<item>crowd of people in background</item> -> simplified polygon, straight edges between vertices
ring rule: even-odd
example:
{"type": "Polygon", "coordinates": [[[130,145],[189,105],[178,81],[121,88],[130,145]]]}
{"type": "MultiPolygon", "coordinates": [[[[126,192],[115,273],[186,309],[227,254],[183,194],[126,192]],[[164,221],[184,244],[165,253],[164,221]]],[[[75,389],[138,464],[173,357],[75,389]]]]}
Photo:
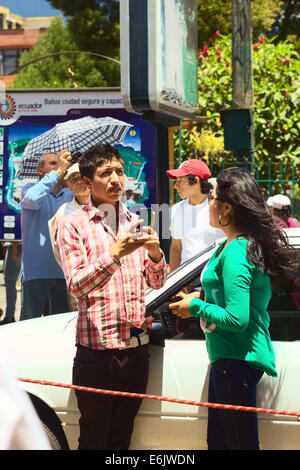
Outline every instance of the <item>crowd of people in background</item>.
{"type": "MultiPolygon", "coordinates": [[[[175,187],[181,200],[171,207],[171,238],[169,267],[157,236],[152,227],[142,225],[137,215],[129,211],[121,200],[125,183],[124,164],[119,152],[109,144],[98,144],[88,150],[75,163],[69,151],[63,150],[58,154],[46,154],[38,162],[37,170],[39,181],[24,186],[21,197],[21,222],[22,242],[5,244],[4,278],[6,291],[6,311],[0,325],[15,322],[17,282],[21,280],[21,320],[78,310],[76,341],[77,350],[73,370],[73,384],[145,393],[149,368],[147,322],[145,318],[145,286],[161,289],[169,273],[218,239],[226,237],[207,265],[202,280],[202,289],[191,294],[179,293],[180,300],[169,305],[174,314],[184,318],[191,316],[201,319],[201,326],[206,333],[218,329],[218,336],[206,335],[208,353],[212,364],[209,388],[209,401],[228,402],[233,395],[237,402],[249,406],[256,406],[256,387],[264,372],[276,377],[275,358],[267,326],[267,309],[271,294],[270,280],[284,282],[292,269],[292,255],[282,229],[297,227],[297,220],[291,217],[291,201],[287,195],[276,194],[265,201],[258,185],[248,173],[238,168],[222,170],[213,180],[210,170],[202,160],[188,159],[179,168],[166,171],[168,178],[175,181],[175,187]],[[240,380],[249,381],[249,394],[240,394],[240,380]],[[248,351],[247,346],[255,334],[258,349],[248,351]]],[[[81,411],[79,449],[128,449],[135,417],[141,400],[127,400],[77,392],[78,407],[81,411]]],[[[208,429],[208,449],[259,449],[257,415],[249,412],[246,418],[234,413],[209,410],[208,429]]]]}
{"type": "MultiPolygon", "coordinates": [[[[15,322],[17,293],[21,290],[21,305],[19,320],[76,309],[77,302],[66,287],[54,235],[62,218],[85,205],[90,197],[90,191],[81,178],[78,162],[71,164],[69,160],[63,161],[62,154],[46,154],[38,161],[37,170],[40,179],[39,183],[26,185],[22,193],[22,242],[2,242],[3,269],[6,297],[6,310],[0,309],[1,318],[0,325],[15,322]],[[48,174],[54,169],[58,169],[52,176],[48,174]],[[55,299],[59,299],[60,305],[55,305],[55,299]],[[43,234],[44,240],[39,235],[43,234]]],[[[217,239],[223,236],[222,230],[211,226],[209,222],[208,203],[208,196],[215,180],[206,164],[199,159],[189,159],[176,169],[170,169],[166,173],[170,180],[175,180],[175,189],[181,200],[171,206],[169,269],[170,273],[181,264],[217,239]]],[[[283,228],[294,228],[300,225],[298,219],[291,216],[291,199],[285,194],[276,194],[267,198],[267,205],[276,224],[283,228]]],[[[63,154],[71,158],[69,152],[63,154]]]]}

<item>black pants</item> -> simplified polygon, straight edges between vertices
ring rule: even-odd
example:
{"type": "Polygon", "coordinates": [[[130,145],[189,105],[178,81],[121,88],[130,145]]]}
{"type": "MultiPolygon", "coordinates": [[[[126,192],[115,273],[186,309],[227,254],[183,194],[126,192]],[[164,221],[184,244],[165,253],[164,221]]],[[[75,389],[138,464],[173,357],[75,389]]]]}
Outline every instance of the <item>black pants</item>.
{"type": "MultiPolygon", "coordinates": [[[[128,450],[135,418],[141,404],[141,399],[100,394],[82,391],[76,391],[78,405],[81,415],[79,422],[80,428],[80,433],[78,450],[128,450]]],[[[148,379],[149,362],[148,345],[120,350],[114,349],[97,351],[78,345],[74,361],[73,372],[73,384],[83,386],[108,390],[115,390],[127,392],[145,393],[148,379]]]]}

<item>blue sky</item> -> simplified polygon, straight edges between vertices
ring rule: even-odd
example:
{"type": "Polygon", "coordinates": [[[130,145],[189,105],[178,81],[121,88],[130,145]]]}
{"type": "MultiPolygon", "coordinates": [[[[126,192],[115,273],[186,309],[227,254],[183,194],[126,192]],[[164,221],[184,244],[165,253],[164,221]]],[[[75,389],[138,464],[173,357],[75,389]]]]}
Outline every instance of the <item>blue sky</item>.
{"type": "Polygon", "coordinates": [[[62,11],[55,9],[54,10],[46,0],[0,0],[0,6],[6,7],[10,9],[11,13],[17,14],[24,17],[30,17],[53,16],[57,16],[62,15],[62,11]]]}

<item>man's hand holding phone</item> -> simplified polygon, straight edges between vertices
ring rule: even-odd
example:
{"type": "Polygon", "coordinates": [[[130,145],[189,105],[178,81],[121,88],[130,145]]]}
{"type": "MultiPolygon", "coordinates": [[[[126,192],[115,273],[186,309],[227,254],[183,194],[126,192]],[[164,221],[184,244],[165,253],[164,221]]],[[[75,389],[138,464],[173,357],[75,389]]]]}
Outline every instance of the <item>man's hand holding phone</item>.
{"type": "Polygon", "coordinates": [[[144,246],[148,253],[152,261],[157,262],[162,258],[163,254],[159,244],[159,239],[157,235],[151,227],[143,225],[142,221],[139,220],[132,223],[125,237],[119,239],[117,243],[109,250],[111,254],[118,263],[122,257],[127,255],[133,252],[142,246],[144,246]]]}

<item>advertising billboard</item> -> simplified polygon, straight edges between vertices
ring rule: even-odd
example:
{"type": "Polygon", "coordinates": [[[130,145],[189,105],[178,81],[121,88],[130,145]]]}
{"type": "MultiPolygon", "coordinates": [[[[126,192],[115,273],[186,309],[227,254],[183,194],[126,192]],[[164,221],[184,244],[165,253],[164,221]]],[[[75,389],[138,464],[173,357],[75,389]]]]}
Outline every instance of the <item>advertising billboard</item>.
{"type": "Polygon", "coordinates": [[[33,179],[16,177],[26,145],[34,138],[54,127],[58,123],[87,116],[98,117],[111,117],[128,123],[132,126],[127,133],[122,143],[116,146],[124,159],[125,181],[124,202],[128,208],[133,210],[139,203],[149,209],[154,201],[154,127],[139,116],[128,112],[124,109],[120,89],[100,89],[94,90],[20,91],[7,91],[0,103],[0,240],[21,240],[20,220],[21,214],[20,200],[22,187],[33,179]]]}
{"type": "Polygon", "coordinates": [[[142,112],[151,110],[179,118],[193,118],[198,110],[197,49],[198,51],[197,34],[197,0],[120,0],[121,48],[121,69],[122,95],[126,109],[135,112],[142,112]]]}

